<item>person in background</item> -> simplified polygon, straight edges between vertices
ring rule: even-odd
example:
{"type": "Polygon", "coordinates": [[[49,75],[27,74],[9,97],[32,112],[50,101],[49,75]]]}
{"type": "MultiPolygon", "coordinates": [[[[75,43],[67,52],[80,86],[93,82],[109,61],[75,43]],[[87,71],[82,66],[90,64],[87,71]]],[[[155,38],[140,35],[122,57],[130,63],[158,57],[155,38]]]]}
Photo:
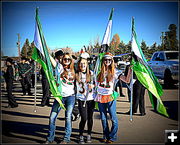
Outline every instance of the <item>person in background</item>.
{"type": "Polygon", "coordinates": [[[61,50],[59,50],[55,52],[55,60],[60,63],[62,63],[62,58],[64,54],[65,53],[61,50]]]}
{"type": "Polygon", "coordinates": [[[79,144],[83,144],[85,143],[83,134],[86,123],[87,121],[87,134],[86,141],[87,143],[91,143],[91,133],[93,125],[93,114],[95,105],[94,98],[94,93],[93,76],[93,72],[89,70],[88,59],[90,57],[88,53],[85,52],[80,55],[80,58],[78,62],[78,67],[76,75],[76,81],[77,91],[76,95],[78,102],[78,106],[81,118],[79,125],[79,144]]]}
{"type": "Polygon", "coordinates": [[[18,105],[12,93],[13,85],[14,75],[13,64],[13,60],[11,58],[7,58],[6,61],[7,70],[5,71],[4,76],[6,84],[6,87],[8,99],[8,108],[13,108],[18,107],[18,105]]]}
{"type": "Polygon", "coordinates": [[[18,63],[18,69],[21,79],[20,79],[22,87],[23,95],[27,95],[26,94],[28,91],[28,95],[32,95],[31,91],[31,87],[30,74],[31,69],[32,69],[30,65],[29,64],[28,62],[27,64],[27,58],[23,57],[22,56],[21,61],[22,62],[18,63]]]}
{"type": "Polygon", "coordinates": [[[35,69],[35,64],[34,60],[30,60],[30,64],[32,69],[31,68],[30,73],[31,83],[33,85],[31,85],[33,89],[35,86],[35,72],[36,74],[35,69]]]}
{"type": "MultiPolygon", "coordinates": [[[[133,71],[132,73],[132,70],[130,64],[127,68],[127,73],[124,74],[126,75],[122,75],[121,74],[120,79],[123,81],[128,84],[130,83],[132,74],[133,73],[133,96],[132,109],[132,114],[137,113],[138,105],[139,107],[140,115],[142,116],[146,115],[145,110],[145,105],[144,101],[145,89],[146,89],[140,82],[137,78],[135,73],[133,71]]],[[[130,55],[132,56],[128,57],[128,61],[132,62],[131,61],[133,56],[135,61],[137,60],[137,59],[135,55],[130,55]]],[[[130,110],[126,113],[129,114],[130,114],[130,110]]],[[[127,93],[130,95],[130,92],[127,93]]]]}
{"type": "Polygon", "coordinates": [[[50,101],[49,101],[51,96],[50,87],[45,73],[42,67],[40,70],[40,72],[42,76],[41,80],[42,86],[42,91],[43,95],[41,103],[41,106],[44,107],[45,105],[50,106],[50,101]]]}
{"type": "Polygon", "coordinates": [[[17,62],[14,63],[15,75],[15,79],[14,77],[15,81],[17,81],[19,80],[19,75],[17,62]]]}
{"type": "MultiPolygon", "coordinates": [[[[125,95],[123,93],[123,88],[122,81],[120,80],[118,80],[115,87],[115,91],[117,91],[120,95],[120,97],[125,97],[125,95]],[[118,88],[119,88],[119,89],[118,90],[118,88]]],[[[117,70],[118,66],[118,63],[115,63],[115,67],[117,70]]],[[[119,71],[121,71],[120,69],[119,71]]]]}
{"type": "MultiPolygon", "coordinates": [[[[125,60],[126,61],[126,67],[125,67],[124,76],[127,77],[128,74],[128,71],[130,68],[131,65],[130,65],[131,60],[132,60],[131,56],[129,56],[125,60]]],[[[126,82],[123,81],[126,84],[126,87],[127,87],[128,100],[130,102],[131,99],[131,90],[130,90],[130,83],[126,81],[126,82]]],[[[122,80],[121,81],[122,81],[122,80]]]]}

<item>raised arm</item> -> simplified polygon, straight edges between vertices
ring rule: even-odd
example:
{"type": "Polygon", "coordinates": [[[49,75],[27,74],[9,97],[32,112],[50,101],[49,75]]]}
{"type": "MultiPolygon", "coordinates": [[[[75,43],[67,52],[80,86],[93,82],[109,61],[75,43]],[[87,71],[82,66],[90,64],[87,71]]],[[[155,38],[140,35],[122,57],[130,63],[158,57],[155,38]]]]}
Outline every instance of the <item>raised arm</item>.
{"type": "Polygon", "coordinates": [[[118,78],[121,80],[126,83],[130,83],[130,82],[132,71],[131,67],[129,67],[127,76],[122,75],[118,78]]]}
{"type": "Polygon", "coordinates": [[[49,54],[50,60],[54,68],[56,67],[57,63],[53,57],[49,54]]]}

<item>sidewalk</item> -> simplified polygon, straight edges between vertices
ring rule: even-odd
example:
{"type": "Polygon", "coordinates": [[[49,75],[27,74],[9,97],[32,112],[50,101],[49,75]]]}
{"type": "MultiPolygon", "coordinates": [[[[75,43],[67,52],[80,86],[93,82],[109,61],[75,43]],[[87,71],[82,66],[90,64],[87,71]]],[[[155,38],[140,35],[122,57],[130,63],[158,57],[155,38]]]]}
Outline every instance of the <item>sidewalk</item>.
{"type": "MultiPolygon", "coordinates": [[[[131,123],[129,114],[124,114],[130,109],[130,104],[127,97],[126,88],[123,88],[123,91],[126,97],[119,97],[117,101],[117,114],[119,122],[118,136],[118,140],[114,143],[122,143],[164,143],[165,139],[165,130],[176,130],[179,128],[178,125],[178,89],[164,90],[164,94],[162,97],[165,106],[168,107],[168,113],[170,114],[170,118],[167,118],[159,114],[155,113],[152,109],[148,95],[146,90],[145,98],[146,112],[146,116],[133,115],[133,120],[131,123]]],[[[16,97],[19,107],[15,108],[6,108],[7,104],[7,100],[6,93],[2,87],[1,100],[2,102],[1,107],[2,115],[1,113],[2,125],[2,143],[36,143],[36,144],[44,142],[46,138],[48,131],[49,115],[52,107],[40,107],[40,104],[42,96],[41,83],[38,83],[37,94],[37,105],[35,109],[34,103],[34,96],[22,96],[21,86],[19,82],[15,82],[15,87],[13,93],[16,97]],[[37,112],[33,112],[36,108],[37,112]]],[[[92,144],[102,144],[99,139],[102,139],[102,129],[99,112],[96,110],[94,113],[94,122],[92,136],[92,144]]],[[[63,137],[64,131],[64,110],[61,110],[56,122],[56,137],[58,140],[63,137]]],[[[79,120],[72,123],[72,127],[71,144],[78,144],[78,136],[79,120]]],[[[53,96],[51,99],[51,105],[53,102],[53,96]]]]}

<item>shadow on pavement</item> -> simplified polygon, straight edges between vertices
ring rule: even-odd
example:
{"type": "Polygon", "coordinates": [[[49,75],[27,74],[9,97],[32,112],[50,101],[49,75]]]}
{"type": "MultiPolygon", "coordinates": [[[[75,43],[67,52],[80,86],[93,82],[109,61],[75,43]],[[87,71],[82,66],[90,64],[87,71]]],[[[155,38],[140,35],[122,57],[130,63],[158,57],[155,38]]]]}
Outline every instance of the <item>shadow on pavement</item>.
{"type": "MultiPolygon", "coordinates": [[[[24,105],[34,106],[34,104],[31,104],[18,102],[16,103],[24,105]]],[[[41,106],[40,102],[39,104],[36,104],[36,106],[41,107],[41,106]]],[[[2,103],[7,103],[7,101],[5,102],[6,101],[2,101],[2,103]]],[[[8,107],[5,106],[1,106],[6,108],[8,107]]],[[[38,103],[38,102],[37,101],[37,103],[38,103]]]]}
{"type": "MultiPolygon", "coordinates": [[[[39,143],[43,143],[45,141],[46,135],[40,134],[43,133],[47,133],[48,125],[36,124],[21,122],[8,121],[2,120],[2,135],[8,136],[9,137],[13,137],[23,139],[29,140],[39,143]],[[38,137],[43,139],[36,139],[33,137],[32,139],[32,135],[33,136],[38,137]]],[[[3,139],[2,137],[2,142],[11,143],[12,143],[11,140],[8,139],[8,141],[3,139]]],[[[18,144],[18,141],[17,142],[18,144]]]]}
{"type": "Polygon", "coordinates": [[[167,107],[167,113],[169,114],[169,118],[174,120],[178,121],[178,101],[165,101],[163,102],[165,107],[167,107]]]}
{"type": "MultiPolygon", "coordinates": [[[[172,119],[178,121],[178,101],[163,101],[163,103],[166,108],[167,112],[169,116],[169,119],[172,119]]],[[[161,114],[154,110],[150,110],[160,115],[165,116],[161,114]]]]}
{"type": "MultiPolygon", "coordinates": [[[[41,118],[48,118],[49,120],[49,116],[36,115],[24,113],[16,112],[8,111],[2,110],[2,114],[4,114],[13,115],[19,117],[17,116],[26,117],[41,118]]],[[[33,111],[32,113],[34,113],[33,111]]]]}
{"type": "MultiPolygon", "coordinates": [[[[41,106],[41,102],[40,104],[41,101],[36,101],[36,106],[41,107],[45,107],[45,106],[50,107],[52,107],[52,103],[50,101],[50,105],[46,106],[48,105],[42,106],[41,106]]],[[[35,103],[32,104],[19,102],[20,101],[16,99],[16,101],[19,101],[16,103],[24,105],[34,106],[35,103]]],[[[7,103],[7,101],[2,101],[2,103],[7,103]]],[[[33,101],[26,101],[29,102],[35,102],[33,101]]],[[[6,108],[8,107],[5,106],[1,106],[6,108]]],[[[21,101],[22,101],[22,100],[21,99],[21,101]]]]}
{"type": "MultiPolygon", "coordinates": [[[[37,143],[44,143],[46,139],[48,133],[49,125],[45,125],[33,123],[24,122],[12,121],[2,120],[2,135],[9,137],[17,138],[17,142],[15,143],[18,143],[18,138],[21,139],[28,140],[32,142],[33,141],[37,143]]],[[[20,117],[38,118],[45,118],[49,119],[49,116],[45,116],[39,115],[30,114],[18,112],[14,112],[10,111],[2,110],[2,114],[12,115],[17,117],[22,116],[20,117]]],[[[56,133],[57,139],[55,136],[55,142],[59,142],[61,141],[57,138],[63,138],[64,132],[64,126],[62,127],[56,126],[56,133]]],[[[72,127],[71,141],[74,142],[78,143],[79,135],[78,137],[79,131],[79,129],[73,128],[72,127]]],[[[101,138],[98,138],[97,135],[102,135],[102,133],[92,131],[92,135],[96,133],[95,138],[93,135],[92,139],[100,141],[101,138]]],[[[7,143],[13,143],[14,140],[12,141],[8,139],[9,140],[6,140],[2,138],[2,142],[7,143]]],[[[85,130],[84,133],[87,133],[87,130],[85,130]]]]}
{"type": "MultiPolygon", "coordinates": [[[[49,125],[35,124],[31,123],[23,122],[10,121],[2,120],[2,135],[9,137],[17,138],[17,142],[15,143],[18,143],[18,138],[32,141],[39,143],[44,143],[46,139],[48,132],[49,125]]],[[[64,135],[64,127],[60,127],[56,126],[56,133],[55,142],[59,143],[62,139],[64,135]]],[[[71,141],[78,143],[79,135],[78,137],[79,129],[72,128],[71,141]]],[[[2,138],[2,143],[4,142],[12,143],[12,141],[8,139],[9,140],[6,140],[2,138]]],[[[100,138],[96,137],[92,137],[92,139],[100,141],[100,138]]],[[[103,133],[92,132],[92,134],[101,134],[103,133]]]]}

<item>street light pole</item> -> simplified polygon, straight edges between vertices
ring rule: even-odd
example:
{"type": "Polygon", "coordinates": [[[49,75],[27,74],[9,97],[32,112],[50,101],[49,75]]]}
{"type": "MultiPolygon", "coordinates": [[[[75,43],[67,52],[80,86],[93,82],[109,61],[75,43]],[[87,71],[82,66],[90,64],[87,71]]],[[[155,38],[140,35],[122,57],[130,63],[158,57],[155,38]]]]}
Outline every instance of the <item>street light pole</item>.
{"type": "Polygon", "coordinates": [[[18,35],[17,48],[18,46],[18,53],[19,61],[21,56],[20,51],[20,34],[18,32],[17,36],[18,35]]]}

